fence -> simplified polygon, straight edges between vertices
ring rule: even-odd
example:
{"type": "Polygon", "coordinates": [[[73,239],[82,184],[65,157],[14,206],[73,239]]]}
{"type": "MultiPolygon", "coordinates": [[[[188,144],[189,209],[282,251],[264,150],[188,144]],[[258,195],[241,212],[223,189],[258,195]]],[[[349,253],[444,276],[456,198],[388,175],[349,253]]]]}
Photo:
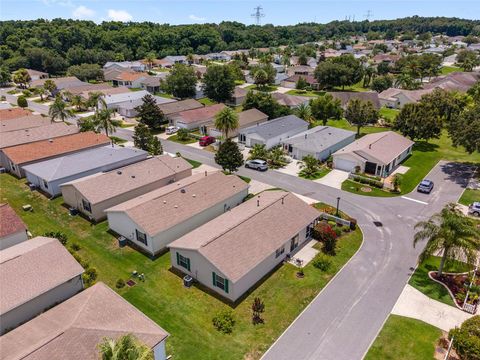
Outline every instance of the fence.
{"type": "Polygon", "coordinates": [[[463,310],[469,313],[474,314],[476,313],[476,305],[465,303],[463,306],[463,310]]]}

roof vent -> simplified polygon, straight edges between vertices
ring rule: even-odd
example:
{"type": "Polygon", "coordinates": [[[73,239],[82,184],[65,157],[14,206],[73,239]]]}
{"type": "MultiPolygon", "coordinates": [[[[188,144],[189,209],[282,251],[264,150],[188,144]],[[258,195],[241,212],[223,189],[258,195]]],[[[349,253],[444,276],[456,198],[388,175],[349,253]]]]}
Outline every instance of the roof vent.
{"type": "Polygon", "coordinates": [[[168,202],[165,200],[162,202],[165,204],[168,202]]]}
{"type": "Polygon", "coordinates": [[[53,139],[49,139],[49,141],[48,139],[49,143],[53,143],[53,139]]]}
{"type": "Polygon", "coordinates": [[[371,144],[369,144],[369,149],[371,149],[371,144]]]}
{"type": "Polygon", "coordinates": [[[131,178],[135,178],[137,176],[133,175],[132,174],[131,178]]]}
{"type": "Polygon", "coordinates": [[[118,170],[120,171],[117,171],[117,174],[120,175],[122,174],[122,171],[118,170]]]}
{"type": "Polygon", "coordinates": [[[178,205],[174,205],[174,208],[177,209],[178,207],[178,205]]]}
{"type": "Polygon", "coordinates": [[[183,187],[180,191],[182,192],[180,193],[186,193],[186,191],[183,187]]]}
{"type": "Polygon", "coordinates": [[[196,198],[196,194],[192,194],[192,197],[195,198],[196,198]]]}

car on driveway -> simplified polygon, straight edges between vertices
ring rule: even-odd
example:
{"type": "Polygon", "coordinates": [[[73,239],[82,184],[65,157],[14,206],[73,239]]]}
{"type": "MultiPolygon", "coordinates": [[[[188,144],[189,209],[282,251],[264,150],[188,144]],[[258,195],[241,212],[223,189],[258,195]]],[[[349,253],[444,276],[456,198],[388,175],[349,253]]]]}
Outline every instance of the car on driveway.
{"type": "Polygon", "coordinates": [[[168,126],[165,131],[167,135],[171,135],[176,133],[179,129],[175,126],[168,126]]]}
{"type": "Polygon", "coordinates": [[[210,136],[205,136],[201,138],[200,137],[199,144],[200,146],[205,147],[211,144],[215,143],[216,139],[214,137],[210,136]]]}
{"type": "Polygon", "coordinates": [[[480,216],[480,202],[475,202],[471,204],[468,209],[468,213],[469,215],[480,216]]]}
{"type": "Polygon", "coordinates": [[[254,160],[250,160],[246,161],[245,166],[247,168],[249,168],[260,171],[264,171],[268,170],[268,166],[266,161],[258,159],[252,159],[254,160]]]}
{"type": "Polygon", "coordinates": [[[418,185],[417,190],[417,191],[423,193],[430,194],[433,189],[434,185],[433,181],[425,179],[418,185]]]}

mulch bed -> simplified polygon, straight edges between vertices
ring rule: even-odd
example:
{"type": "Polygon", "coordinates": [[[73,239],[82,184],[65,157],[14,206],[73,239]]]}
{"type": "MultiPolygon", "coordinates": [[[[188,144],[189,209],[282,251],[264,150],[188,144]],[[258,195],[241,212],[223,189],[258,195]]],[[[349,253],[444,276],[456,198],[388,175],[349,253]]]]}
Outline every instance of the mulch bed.
{"type": "Polygon", "coordinates": [[[367,193],[372,191],[372,189],[368,187],[363,187],[360,189],[362,192],[366,192],[367,193]]]}
{"type": "MultiPolygon", "coordinates": [[[[434,279],[446,285],[453,295],[454,296],[454,300],[458,306],[462,307],[464,302],[465,296],[467,292],[468,288],[467,286],[469,277],[467,274],[443,274],[439,277],[437,272],[432,272],[431,275],[434,279]]],[[[475,285],[480,287],[480,271],[477,271],[475,279],[475,285]]],[[[479,300],[472,300],[473,298],[470,294],[468,303],[475,305],[478,305],[479,300]]]]}

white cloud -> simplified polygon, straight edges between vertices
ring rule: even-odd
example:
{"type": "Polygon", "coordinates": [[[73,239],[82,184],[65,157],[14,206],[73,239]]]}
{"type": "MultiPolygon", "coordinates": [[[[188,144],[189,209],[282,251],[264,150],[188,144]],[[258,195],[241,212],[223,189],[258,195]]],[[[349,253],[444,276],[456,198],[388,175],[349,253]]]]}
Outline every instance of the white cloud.
{"type": "Polygon", "coordinates": [[[193,15],[189,15],[189,19],[193,21],[202,22],[206,20],[206,18],[197,16],[192,14],[193,15]]]}
{"type": "Polygon", "coordinates": [[[95,16],[95,11],[82,5],[74,9],[72,13],[73,18],[78,19],[86,19],[91,18],[95,16]]]}
{"type": "Polygon", "coordinates": [[[119,10],[109,9],[108,12],[108,17],[110,20],[124,22],[132,21],[133,19],[132,15],[126,11],[124,10],[119,10]]]}

